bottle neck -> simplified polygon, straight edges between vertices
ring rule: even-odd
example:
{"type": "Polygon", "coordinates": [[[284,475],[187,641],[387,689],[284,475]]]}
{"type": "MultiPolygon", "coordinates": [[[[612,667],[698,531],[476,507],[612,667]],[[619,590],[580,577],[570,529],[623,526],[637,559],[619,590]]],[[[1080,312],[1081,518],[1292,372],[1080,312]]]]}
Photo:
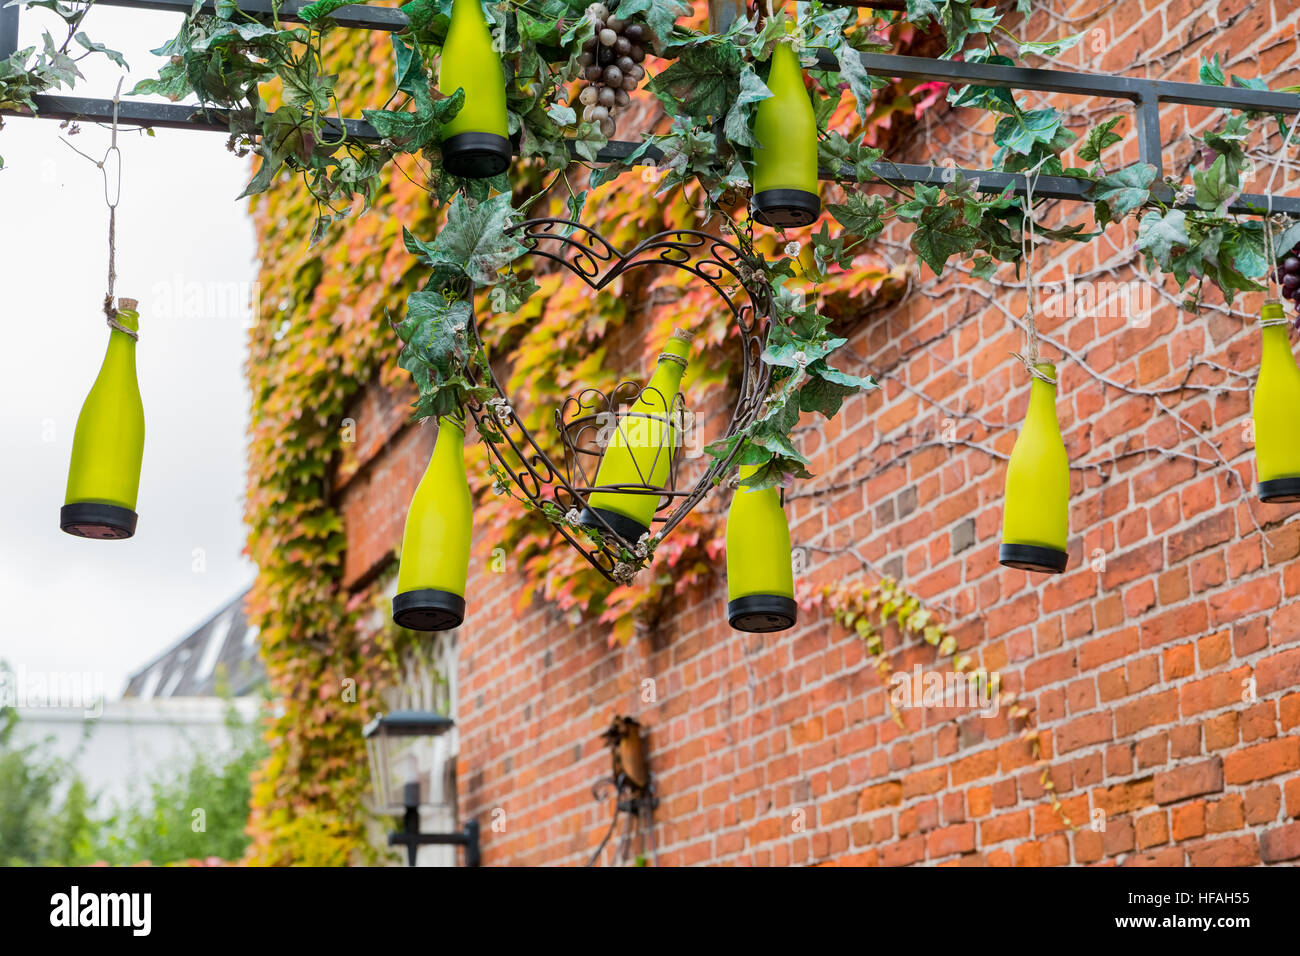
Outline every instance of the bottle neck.
{"type": "Polygon", "coordinates": [[[106,355],[106,361],[125,361],[134,362],[137,341],[126,333],[113,329],[110,334],[106,355]]]}
{"type": "Polygon", "coordinates": [[[480,0],[453,0],[451,19],[452,23],[486,23],[486,18],[480,0]]]}
{"type": "Polygon", "coordinates": [[[1294,363],[1294,356],[1291,346],[1288,327],[1284,325],[1265,326],[1262,330],[1262,358],[1271,362],[1280,359],[1288,359],[1294,363]]]}
{"type": "Polygon", "coordinates": [[[1057,387],[1035,377],[1032,382],[1028,413],[1030,417],[1038,418],[1049,417],[1054,421],[1056,417],[1056,399],[1057,387]]]}
{"type": "Polygon", "coordinates": [[[465,472],[464,451],[465,429],[461,423],[449,417],[442,417],[437,420],[439,428],[432,457],[430,463],[429,470],[451,469],[460,472],[465,472]]]}
{"type": "Polygon", "coordinates": [[[792,44],[788,42],[779,42],[773,50],[767,84],[774,94],[778,95],[787,91],[778,88],[787,87],[792,90],[795,84],[803,87],[802,72],[792,44]]]}

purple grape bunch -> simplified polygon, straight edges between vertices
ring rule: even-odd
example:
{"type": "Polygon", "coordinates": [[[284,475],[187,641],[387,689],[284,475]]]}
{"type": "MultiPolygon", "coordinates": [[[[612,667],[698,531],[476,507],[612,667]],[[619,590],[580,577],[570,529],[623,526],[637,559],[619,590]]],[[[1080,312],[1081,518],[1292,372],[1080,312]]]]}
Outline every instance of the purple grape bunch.
{"type": "MultiPolygon", "coordinates": [[[[1273,277],[1281,289],[1282,297],[1291,300],[1300,312],[1300,244],[1298,244],[1286,254],[1279,261],[1273,277]]],[[[1300,330],[1300,315],[1296,322],[1296,327],[1300,330]]]]}
{"type": "Polygon", "coordinates": [[[578,98],[582,108],[581,120],[597,123],[606,138],[611,138],[616,130],[616,112],[630,104],[630,93],[636,90],[645,75],[644,60],[647,54],[653,52],[653,36],[645,25],[620,19],[603,3],[593,3],[586,12],[594,21],[594,35],[584,43],[577,59],[582,71],[578,98]]]}

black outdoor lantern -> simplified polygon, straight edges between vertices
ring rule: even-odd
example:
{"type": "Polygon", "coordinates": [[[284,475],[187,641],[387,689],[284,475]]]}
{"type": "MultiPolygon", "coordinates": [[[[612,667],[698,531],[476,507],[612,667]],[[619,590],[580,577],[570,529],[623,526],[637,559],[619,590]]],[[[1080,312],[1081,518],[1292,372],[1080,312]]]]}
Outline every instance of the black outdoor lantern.
{"type": "Polygon", "coordinates": [[[479,824],[477,820],[469,820],[459,833],[422,833],[420,827],[421,808],[446,806],[429,799],[429,779],[432,766],[428,748],[419,746],[419,738],[437,738],[455,727],[452,719],[430,711],[395,711],[377,717],[364,728],[364,733],[378,807],[383,813],[403,817],[403,828],[388,835],[388,846],[406,846],[409,866],[415,866],[419,848],[426,845],[457,845],[465,847],[465,866],[480,866],[479,824]]]}

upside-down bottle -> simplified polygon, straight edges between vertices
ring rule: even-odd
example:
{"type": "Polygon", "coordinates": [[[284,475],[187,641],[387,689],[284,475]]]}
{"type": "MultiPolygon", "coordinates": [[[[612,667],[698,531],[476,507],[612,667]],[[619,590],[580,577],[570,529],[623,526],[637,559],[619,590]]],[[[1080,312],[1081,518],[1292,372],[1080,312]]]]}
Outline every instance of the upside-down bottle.
{"type": "Polygon", "coordinates": [[[817,123],[797,55],[791,42],[783,41],[773,49],[767,85],[773,95],[760,101],[756,108],[753,132],[760,145],[754,148],[753,215],[760,223],[777,228],[805,227],[817,219],[821,210],[818,188],[817,123]]]}
{"type": "MultiPolygon", "coordinates": [[[[654,374],[631,407],[621,414],[610,434],[594,480],[597,487],[632,486],[649,489],[664,488],[668,481],[674,456],[682,439],[680,422],[672,419],[694,332],[675,330],[660,357],[654,374]]],[[[659,496],[652,493],[600,491],[592,493],[579,521],[587,527],[604,531],[600,518],[626,541],[635,543],[648,532],[659,503],[659,496]]]]}
{"type": "MultiPolygon", "coordinates": [[[[783,630],[794,626],[797,619],[797,604],[794,598],[791,540],[788,523],[777,488],[755,489],[740,483],[737,488],[728,512],[726,528],[726,547],[728,590],[728,620],[733,629],[749,632],[766,632],[783,630]]],[[[741,481],[750,477],[758,470],[756,466],[741,466],[739,474],[741,481]]]]}
{"type": "Polygon", "coordinates": [[[464,460],[465,426],[452,417],[441,417],[433,454],[409,505],[402,544],[396,595],[393,600],[393,619],[399,626],[422,631],[439,631],[454,628],[463,622],[466,605],[465,598],[472,533],[472,502],[464,460]]]}
{"type": "Polygon", "coordinates": [[[1055,365],[1041,362],[1034,367],[1051,381],[1034,376],[1026,419],[1015,444],[1007,468],[1003,512],[1003,526],[999,560],[1004,566],[1045,573],[1061,573],[1066,569],[1068,558],[1069,461],[1059,427],[1055,403],[1057,387],[1055,365]]]}
{"type": "Polygon", "coordinates": [[[463,89],[465,98],[461,109],[441,130],[443,166],[454,175],[474,179],[491,178],[505,171],[510,165],[512,149],[508,134],[505,81],[504,70],[479,0],[454,0],[449,26],[440,61],[438,79],[439,91],[446,96],[452,96],[457,89],[463,89]]]}
{"type": "MultiPolygon", "coordinates": [[[[76,536],[99,539],[127,539],[135,533],[137,522],[136,509],[144,445],[145,424],[136,371],[136,339],[115,327],[111,331],[104,362],[79,415],[75,432],[65,498],[60,515],[60,529],[76,536]]],[[[118,300],[117,322],[136,333],[139,329],[138,301],[124,298],[118,300]]]]}
{"type": "Polygon", "coordinates": [[[1296,426],[1300,411],[1300,372],[1291,347],[1282,305],[1277,302],[1267,302],[1262,307],[1260,320],[1270,323],[1262,328],[1262,352],[1260,369],[1253,398],[1253,412],[1259,496],[1265,502],[1300,502],[1300,429],[1296,426]]]}

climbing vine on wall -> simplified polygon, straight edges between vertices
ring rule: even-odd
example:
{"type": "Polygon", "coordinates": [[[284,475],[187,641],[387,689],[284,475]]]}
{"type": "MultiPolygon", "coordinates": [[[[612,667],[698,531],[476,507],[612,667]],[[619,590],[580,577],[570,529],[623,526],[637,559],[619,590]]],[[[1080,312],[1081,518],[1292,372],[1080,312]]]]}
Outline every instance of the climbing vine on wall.
{"type": "MultiPolygon", "coordinates": [[[[890,648],[885,641],[888,630],[896,629],[903,641],[919,641],[934,648],[936,661],[948,665],[964,682],[965,690],[955,702],[923,698],[923,688],[908,688],[904,697],[916,705],[970,707],[993,707],[1020,725],[1020,736],[1039,772],[1039,781],[1052,808],[1067,829],[1075,826],[1055,790],[1041,736],[1034,723],[1032,709],[1020,694],[1004,686],[1001,673],[981,665],[970,653],[960,653],[958,641],[939,614],[888,576],[867,585],[857,581],[824,586],[800,602],[807,607],[824,603],[836,622],[862,639],[879,678],[896,692],[913,679],[911,675],[894,671],[890,655],[906,648],[890,648]]],[[[907,729],[904,717],[891,691],[888,704],[892,718],[900,729],[907,729]]]]}

